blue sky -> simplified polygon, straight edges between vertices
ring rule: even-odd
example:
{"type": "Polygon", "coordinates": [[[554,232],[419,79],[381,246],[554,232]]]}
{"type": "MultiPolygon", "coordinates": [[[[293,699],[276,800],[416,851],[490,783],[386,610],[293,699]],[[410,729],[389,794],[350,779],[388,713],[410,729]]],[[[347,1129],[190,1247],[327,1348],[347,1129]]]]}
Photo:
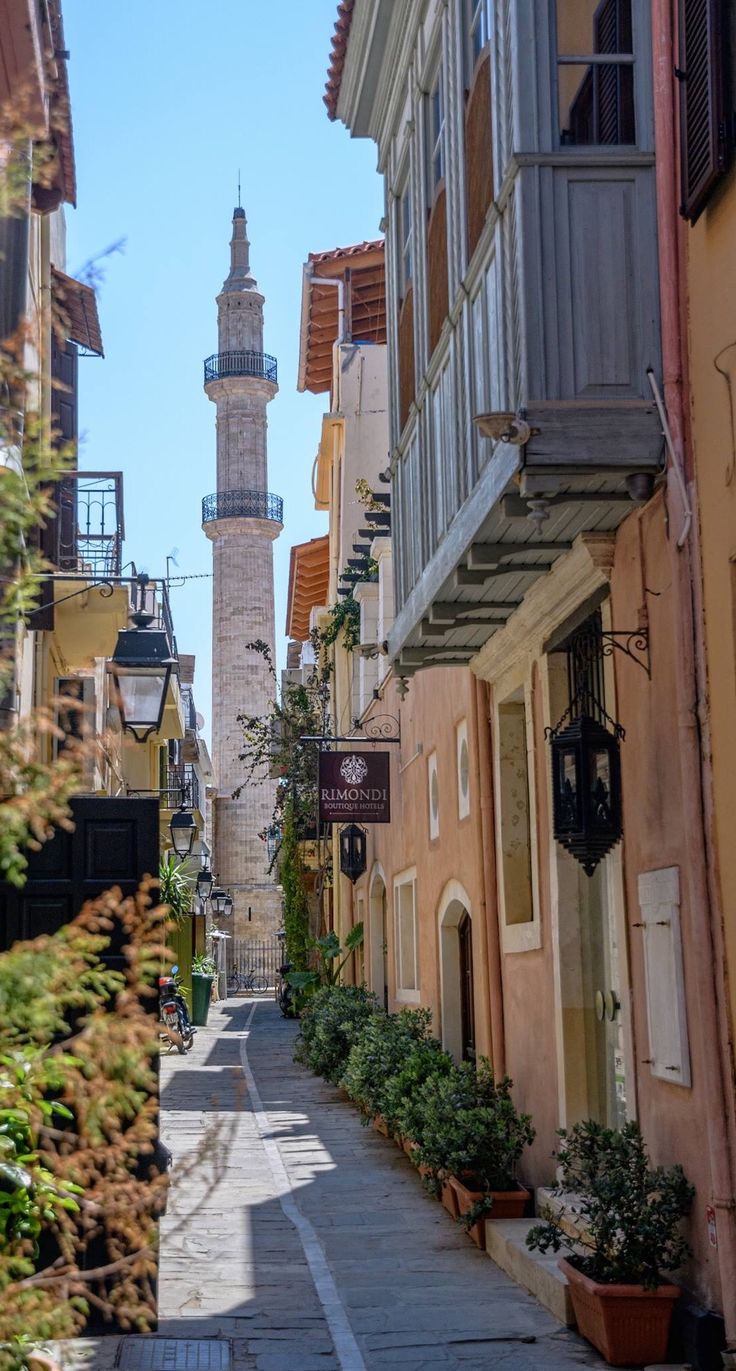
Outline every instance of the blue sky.
{"type": "MultiPolygon", "coordinates": [[[[80,361],[81,468],[124,472],[126,537],[124,556],[152,575],[164,573],[166,555],[176,547],[181,573],[211,572],[210,546],[200,528],[200,498],[215,489],[215,411],[202,390],[202,359],[216,349],[216,294],[228,269],[231,216],[241,172],[254,272],[265,297],[265,349],[278,357],[280,392],[269,408],[269,486],[285,499],[285,528],[275,547],[277,650],[283,661],[285,605],[290,545],[325,532],[325,517],[312,509],[310,474],[327,397],[296,393],[302,264],[309,253],[378,236],[383,204],[373,144],[352,140],[342,125],[329,123],[322,98],[338,0],[287,0],[265,5],[254,0],[126,0],[126,4],[64,0],[80,207],[68,211],[68,268],[72,273],[115,241],[126,238],[125,251],[109,257],[98,297],[106,358],[80,361]]],[[[171,591],[179,649],[197,654],[195,694],[210,731],[211,580],[205,578],[171,591]]]]}

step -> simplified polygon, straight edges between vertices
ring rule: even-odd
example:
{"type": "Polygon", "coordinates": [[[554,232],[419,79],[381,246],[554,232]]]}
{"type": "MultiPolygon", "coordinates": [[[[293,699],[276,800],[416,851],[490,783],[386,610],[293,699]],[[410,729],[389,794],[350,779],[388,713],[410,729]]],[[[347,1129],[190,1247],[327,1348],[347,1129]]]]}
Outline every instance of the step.
{"type": "Polygon", "coordinates": [[[492,1220],[486,1221],[486,1254],[509,1276],[528,1291],[563,1324],[574,1328],[575,1322],[567,1279],[559,1268],[557,1256],[528,1250],[525,1243],[526,1235],[537,1222],[526,1219],[492,1220]]]}

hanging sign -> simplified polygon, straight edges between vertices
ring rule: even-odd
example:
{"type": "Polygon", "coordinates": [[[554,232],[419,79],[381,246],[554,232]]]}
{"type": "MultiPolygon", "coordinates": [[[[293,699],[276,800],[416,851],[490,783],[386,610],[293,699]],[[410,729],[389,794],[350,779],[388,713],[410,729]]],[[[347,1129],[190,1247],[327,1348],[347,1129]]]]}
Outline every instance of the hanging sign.
{"type": "Polygon", "coordinates": [[[321,752],[319,762],[319,774],[320,820],[324,822],[390,823],[390,797],[389,752],[321,752]]]}

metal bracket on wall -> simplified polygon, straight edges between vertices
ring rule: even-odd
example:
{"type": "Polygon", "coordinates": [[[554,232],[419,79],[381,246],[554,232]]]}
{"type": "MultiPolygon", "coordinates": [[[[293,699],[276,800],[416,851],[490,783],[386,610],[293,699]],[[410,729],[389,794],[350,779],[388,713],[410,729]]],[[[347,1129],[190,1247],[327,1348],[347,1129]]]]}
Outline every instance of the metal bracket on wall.
{"type": "Polygon", "coordinates": [[[388,714],[375,715],[363,722],[354,719],[353,726],[358,732],[351,735],[300,735],[299,742],[316,742],[321,746],[339,743],[351,743],[354,747],[367,742],[397,744],[401,744],[400,721],[396,717],[388,714]]]}
{"type": "Polygon", "coordinates": [[[650,680],[651,678],[651,668],[649,630],[648,625],[635,630],[599,630],[602,656],[607,657],[612,656],[615,650],[622,652],[643,669],[650,680]]]}

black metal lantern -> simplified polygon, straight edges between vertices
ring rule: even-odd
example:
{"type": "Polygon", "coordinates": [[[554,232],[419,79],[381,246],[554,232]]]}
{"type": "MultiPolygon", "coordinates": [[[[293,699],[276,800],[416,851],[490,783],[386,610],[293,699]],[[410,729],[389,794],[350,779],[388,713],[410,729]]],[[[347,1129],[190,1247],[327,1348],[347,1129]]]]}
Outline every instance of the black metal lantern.
{"type": "Polygon", "coordinates": [[[342,828],[340,835],[340,870],[354,883],[366,871],[366,831],[356,824],[349,824],[342,828]]]}
{"type": "Polygon", "coordinates": [[[233,914],[234,904],[233,897],[227,892],[222,913],[224,917],[228,917],[233,914]]]}
{"type": "Polygon", "coordinates": [[[275,858],[279,848],[282,836],[281,824],[273,823],[266,829],[265,838],[269,863],[272,864],[275,858]]]}
{"type": "Polygon", "coordinates": [[[226,891],[220,887],[216,887],[212,889],[210,896],[213,914],[216,916],[221,916],[226,912],[225,907],[228,896],[226,891]]]}
{"type": "Polygon", "coordinates": [[[624,732],[618,724],[613,733],[601,723],[586,715],[572,719],[551,732],[554,836],[580,863],[588,876],[592,876],[598,864],[622,837],[622,813],[619,741],[624,732]]]}
{"type": "Polygon", "coordinates": [[[199,899],[205,902],[209,899],[213,889],[214,883],[214,878],[212,873],[206,865],[199,872],[196,879],[196,892],[199,899]]]}
{"type": "Polygon", "coordinates": [[[182,804],[180,808],[172,817],[170,824],[170,829],[173,847],[176,854],[182,860],[191,854],[194,842],[198,832],[198,827],[191,812],[182,804]]]}

